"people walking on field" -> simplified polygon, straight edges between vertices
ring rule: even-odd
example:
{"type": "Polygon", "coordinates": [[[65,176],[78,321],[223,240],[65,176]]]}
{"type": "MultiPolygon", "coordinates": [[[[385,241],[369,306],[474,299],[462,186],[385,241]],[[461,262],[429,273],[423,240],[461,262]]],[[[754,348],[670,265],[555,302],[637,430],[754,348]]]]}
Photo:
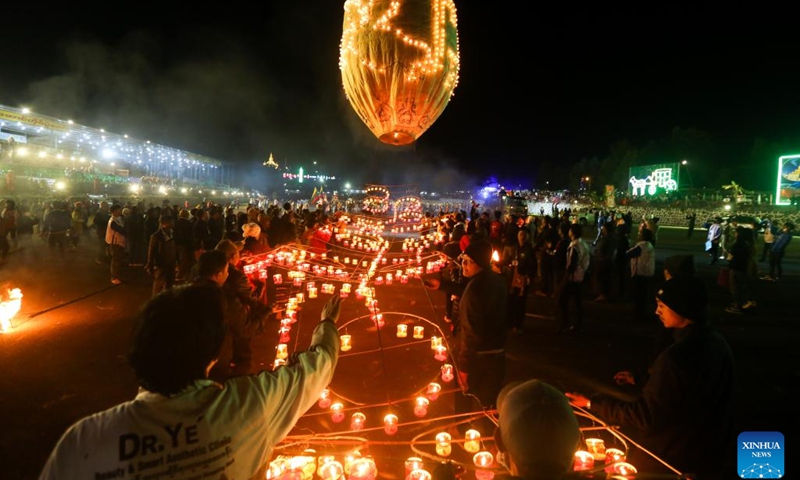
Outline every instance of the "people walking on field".
{"type": "Polygon", "coordinates": [[[655,250],[652,244],[652,231],[644,227],[640,232],[639,241],[625,253],[630,262],[631,292],[634,303],[634,319],[643,323],[652,316],[653,309],[651,303],[655,270],[655,250]]]}
{"type": "Polygon", "coordinates": [[[708,252],[710,256],[709,265],[715,265],[719,258],[719,254],[720,244],[722,240],[722,218],[718,216],[713,218],[713,220],[708,229],[706,245],[706,252],[708,252]]]}
{"type": "Polygon", "coordinates": [[[166,289],[172,288],[175,284],[177,260],[177,249],[174,237],[174,221],[172,216],[166,215],[161,215],[159,219],[159,228],[149,236],[147,259],[145,265],[145,272],[153,276],[152,295],[154,296],[166,289]]]}
{"type": "Polygon", "coordinates": [[[755,249],[752,229],[740,226],[735,230],[735,239],[727,255],[729,270],[729,287],[733,302],[724,310],[729,313],[740,314],[755,307],[757,303],[752,299],[751,278],[756,275],[755,258],[755,249]]]}
{"type": "Polygon", "coordinates": [[[110,217],[107,226],[105,239],[109,247],[111,255],[111,263],[110,267],[111,283],[118,285],[122,283],[120,275],[125,255],[127,244],[127,232],[124,219],[122,213],[122,205],[115,204],[110,207],[110,217]]]}
{"type": "Polygon", "coordinates": [[[762,280],[773,281],[780,280],[783,275],[782,261],[785,255],[786,249],[792,239],[792,233],[795,227],[793,223],[789,222],[783,223],[783,225],[779,234],[773,243],[770,254],[770,273],[762,278],[762,280]]]}
{"type": "Polygon", "coordinates": [[[769,260],[772,247],[776,236],[777,230],[771,220],[768,219],[763,222],[763,246],[761,255],[758,262],[764,262],[769,260]]]}

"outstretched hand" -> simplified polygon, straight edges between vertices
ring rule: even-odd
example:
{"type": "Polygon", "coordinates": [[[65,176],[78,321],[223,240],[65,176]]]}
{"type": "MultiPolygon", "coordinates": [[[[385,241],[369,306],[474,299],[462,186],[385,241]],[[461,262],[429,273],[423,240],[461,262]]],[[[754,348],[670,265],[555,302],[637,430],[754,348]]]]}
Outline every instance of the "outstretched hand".
{"type": "Polygon", "coordinates": [[[331,298],[324,306],[321,313],[321,320],[330,319],[335,323],[337,322],[340,314],[341,300],[340,296],[336,295],[331,298]]]}
{"type": "Polygon", "coordinates": [[[441,282],[439,279],[435,278],[427,278],[423,279],[423,285],[427,288],[432,290],[436,290],[440,288],[441,282]]]}

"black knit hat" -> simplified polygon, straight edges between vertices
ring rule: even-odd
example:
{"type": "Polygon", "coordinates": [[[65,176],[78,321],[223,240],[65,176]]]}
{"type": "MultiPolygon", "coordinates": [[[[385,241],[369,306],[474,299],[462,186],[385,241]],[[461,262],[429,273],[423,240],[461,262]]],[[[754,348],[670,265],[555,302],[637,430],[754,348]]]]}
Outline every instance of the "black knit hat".
{"type": "Polygon", "coordinates": [[[492,247],[489,241],[481,239],[471,241],[463,253],[484,270],[490,269],[491,267],[492,247]]]}
{"type": "Polygon", "coordinates": [[[663,283],[656,296],[658,300],[683,317],[697,323],[705,323],[707,319],[708,291],[706,285],[701,279],[690,276],[678,276],[663,283]]]}
{"type": "Polygon", "coordinates": [[[694,276],[696,272],[696,268],[693,255],[676,255],[665,258],[664,267],[672,277],[694,276]]]}

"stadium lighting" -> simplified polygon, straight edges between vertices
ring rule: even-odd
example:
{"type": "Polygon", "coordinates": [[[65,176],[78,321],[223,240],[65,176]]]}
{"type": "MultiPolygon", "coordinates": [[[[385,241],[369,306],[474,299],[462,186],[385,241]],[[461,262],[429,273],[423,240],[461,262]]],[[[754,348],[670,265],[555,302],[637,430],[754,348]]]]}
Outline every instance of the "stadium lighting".
{"type": "Polygon", "coordinates": [[[22,114],[27,114],[31,113],[30,109],[26,107],[22,108],[22,114]]]}
{"type": "Polygon", "coordinates": [[[66,188],[66,184],[62,181],[57,181],[54,185],[55,189],[61,191],[59,190],[63,190],[66,188]]]}
{"type": "Polygon", "coordinates": [[[131,184],[129,188],[131,192],[136,193],[138,193],[140,188],[139,184],[131,184]]]}
{"type": "Polygon", "coordinates": [[[111,149],[105,148],[107,149],[103,149],[102,154],[103,159],[108,159],[115,158],[117,155],[115,151],[111,149]]]}

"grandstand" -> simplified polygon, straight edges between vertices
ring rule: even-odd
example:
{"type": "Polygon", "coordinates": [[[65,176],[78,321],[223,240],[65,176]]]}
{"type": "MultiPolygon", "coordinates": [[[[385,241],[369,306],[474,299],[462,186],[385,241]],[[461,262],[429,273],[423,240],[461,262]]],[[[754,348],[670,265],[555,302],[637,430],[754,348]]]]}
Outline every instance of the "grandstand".
{"type": "Polygon", "coordinates": [[[5,178],[4,188],[0,188],[4,194],[22,194],[49,195],[54,193],[73,194],[118,195],[136,194],[147,195],[164,195],[174,191],[186,193],[215,188],[230,190],[231,167],[216,159],[139,139],[77,124],[70,120],[62,120],[0,104],[0,172],[5,178]]]}

